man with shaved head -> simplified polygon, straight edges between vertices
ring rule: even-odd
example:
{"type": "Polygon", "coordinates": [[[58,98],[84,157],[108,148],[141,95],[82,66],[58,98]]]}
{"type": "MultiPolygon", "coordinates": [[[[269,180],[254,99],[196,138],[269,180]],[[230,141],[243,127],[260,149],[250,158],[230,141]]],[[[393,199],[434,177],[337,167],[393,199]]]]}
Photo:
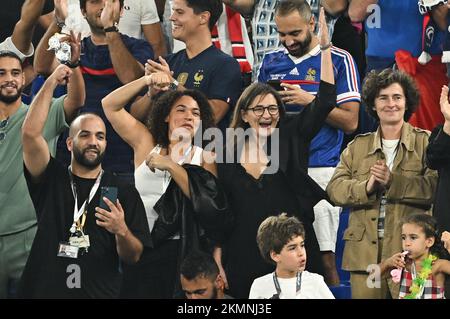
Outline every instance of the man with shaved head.
{"type": "Polygon", "coordinates": [[[47,119],[52,93],[57,84],[64,84],[64,79],[49,77],[33,102],[22,128],[24,171],[31,197],[36,210],[38,221],[38,229],[29,258],[22,277],[19,296],[29,298],[118,298],[121,281],[120,262],[136,263],[140,258],[144,245],[150,246],[150,236],[143,204],[134,186],[122,182],[113,174],[103,171],[102,162],[106,147],[106,129],[103,121],[97,114],[85,113],[79,116],[72,122],[66,143],[71,155],[71,166],[65,167],[52,157],[42,135],[42,130],[47,119]]]}
{"type": "MultiPolygon", "coordinates": [[[[36,217],[32,201],[29,195],[23,172],[23,166],[21,132],[22,124],[30,107],[21,101],[21,95],[25,85],[25,76],[20,56],[11,51],[0,51],[0,191],[0,299],[15,297],[18,283],[28,257],[36,230],[36,217]]],[[[67,88],[67,94],[57,99],[49,100],[50,109],[48,116],[49,120],[42,131],[43,138],[49,145],[49,149],[54,152],[56,148],[56,138],[73,118],[78,110],[84,103],[84,83],[79,68],[75,69],[62,65],[56,69],[51,77],[52,81],[57,78],[70,78],[70,82],[67,88]]]]}

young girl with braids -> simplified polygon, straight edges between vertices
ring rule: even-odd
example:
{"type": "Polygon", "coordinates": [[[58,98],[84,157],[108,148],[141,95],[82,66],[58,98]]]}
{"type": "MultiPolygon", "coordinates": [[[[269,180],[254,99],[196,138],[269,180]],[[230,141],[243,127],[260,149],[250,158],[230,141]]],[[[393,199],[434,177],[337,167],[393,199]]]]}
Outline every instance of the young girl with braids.
{"type": "Polygon", "coordinates": [[[432,216],[425,214],[411,214],[404,218],[402,224],[402,242],[403,252],[395,254],[381,263],[381,274],[390,271],[394,281],[400,281],[400,299],[444,299],[444,288],[445,274],[450,274],[450,261],[438,258],[443,249],[437,229],[437,225],[436,221],[432,216]]]}

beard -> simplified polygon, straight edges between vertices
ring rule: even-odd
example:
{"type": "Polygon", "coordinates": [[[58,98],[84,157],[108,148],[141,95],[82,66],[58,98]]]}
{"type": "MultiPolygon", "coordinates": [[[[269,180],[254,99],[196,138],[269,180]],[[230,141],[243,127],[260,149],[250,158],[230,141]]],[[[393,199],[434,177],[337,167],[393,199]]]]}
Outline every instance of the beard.
{"type": "Polygon", "coordinates": [[[105,153],[104,151],[102,152],[96,148],[91,147],[85,148],[87,149],[82,150],[74,146],[73,150],[73,154],[76,161],[81,165],[87,168],[93,169],[99,166],[101,163],[103,159],[105,153]],[[87,151],[89,151],[92,150],[98,151],[97,155],[94,159],[90,159],[85,155],[87,151]]]}
{"type": "Polygon", "coordinates": [[[312,39],[312,36],[310,31],[309,30],[304,41],[302,42],[299,41],[294,43],[299,47],[293,50],[289,49],[285,42],[282,42],[283,46],[288,50],[289,54],[295,57],[301,57],[305,55],[305,54],[309,52],[309,47],[311,43],[312,39]]]}
{"type": "Polygon", "coordinates": [[[90,28],[92,33],[99,34],[105,33],[104,30],[103,26],[97,22],[97,20],[96,16],[92,17],[93,18],[86,16],[86,20],[90,28]]]}
{"type": "Polygon", "coordinates": [[[2,92],[4,88],[4,86],[1,86],[0,89],[0,101],[6,104],[10,104],[16,102],[21,96],[23,88],[22,86],[18,87],[17,88],[17,93],[13,95],[4,95],[2,92]]]}

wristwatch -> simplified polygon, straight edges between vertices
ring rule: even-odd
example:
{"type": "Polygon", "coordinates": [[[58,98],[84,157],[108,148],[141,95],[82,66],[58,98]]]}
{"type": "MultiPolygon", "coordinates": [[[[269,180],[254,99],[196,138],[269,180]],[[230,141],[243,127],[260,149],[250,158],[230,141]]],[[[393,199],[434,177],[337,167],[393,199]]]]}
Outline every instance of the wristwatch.
{"type": "Polygon", "coordinates": [[[79,65],[80,67],[80,60],[77,61],[73,63],[71,61],[67,61],[63,63],[64,65],[68,66],[68,67],[73,69],[78,67],[79,65]]]}
{"type": "Polygon", "coordinates": [[[114,25],[110,27],[104,28],[104,32],[119,32],[119,30],[116,25],[114,25]]]}
{"type": "Polygon", "coordinates": [[[55,22],[58,27],[62,29],[63,28],[66,26],[65,21],[66,20],[59,21],[57,17],[55,15],[54,19],[55,17],[55,22]]]}
{"type": "Polygon", "coordinates": [[[178,86],[179,86],[179,82],[175,79],[170,83],[169,88],[173,90],[177,90],[178,86]]]}

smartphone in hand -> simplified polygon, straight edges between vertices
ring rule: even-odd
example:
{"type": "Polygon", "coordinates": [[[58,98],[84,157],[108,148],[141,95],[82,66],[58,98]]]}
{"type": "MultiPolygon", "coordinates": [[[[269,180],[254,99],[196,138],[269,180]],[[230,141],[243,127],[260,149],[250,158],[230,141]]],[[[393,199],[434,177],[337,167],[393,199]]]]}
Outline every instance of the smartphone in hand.
{"type": "Polygon", "coordinates": [[[278,80],[268,80],[267,84],[268,84],[273,87],[276,91],[282,91],[283,89],[283,87],[281,85],[281,80],[277,79],[278,80]]]}
{"type": "Polygon", "coordinates": [[[108,211],[110,211],[109,207],[103,199],[103,197],[105,197],[109,199],[112,203],[117,204],[117,199],[118,191],[117,187],[107,186],[103,186],[105,187],[101,187],[100,203],[99,207],[108,211]]]}

